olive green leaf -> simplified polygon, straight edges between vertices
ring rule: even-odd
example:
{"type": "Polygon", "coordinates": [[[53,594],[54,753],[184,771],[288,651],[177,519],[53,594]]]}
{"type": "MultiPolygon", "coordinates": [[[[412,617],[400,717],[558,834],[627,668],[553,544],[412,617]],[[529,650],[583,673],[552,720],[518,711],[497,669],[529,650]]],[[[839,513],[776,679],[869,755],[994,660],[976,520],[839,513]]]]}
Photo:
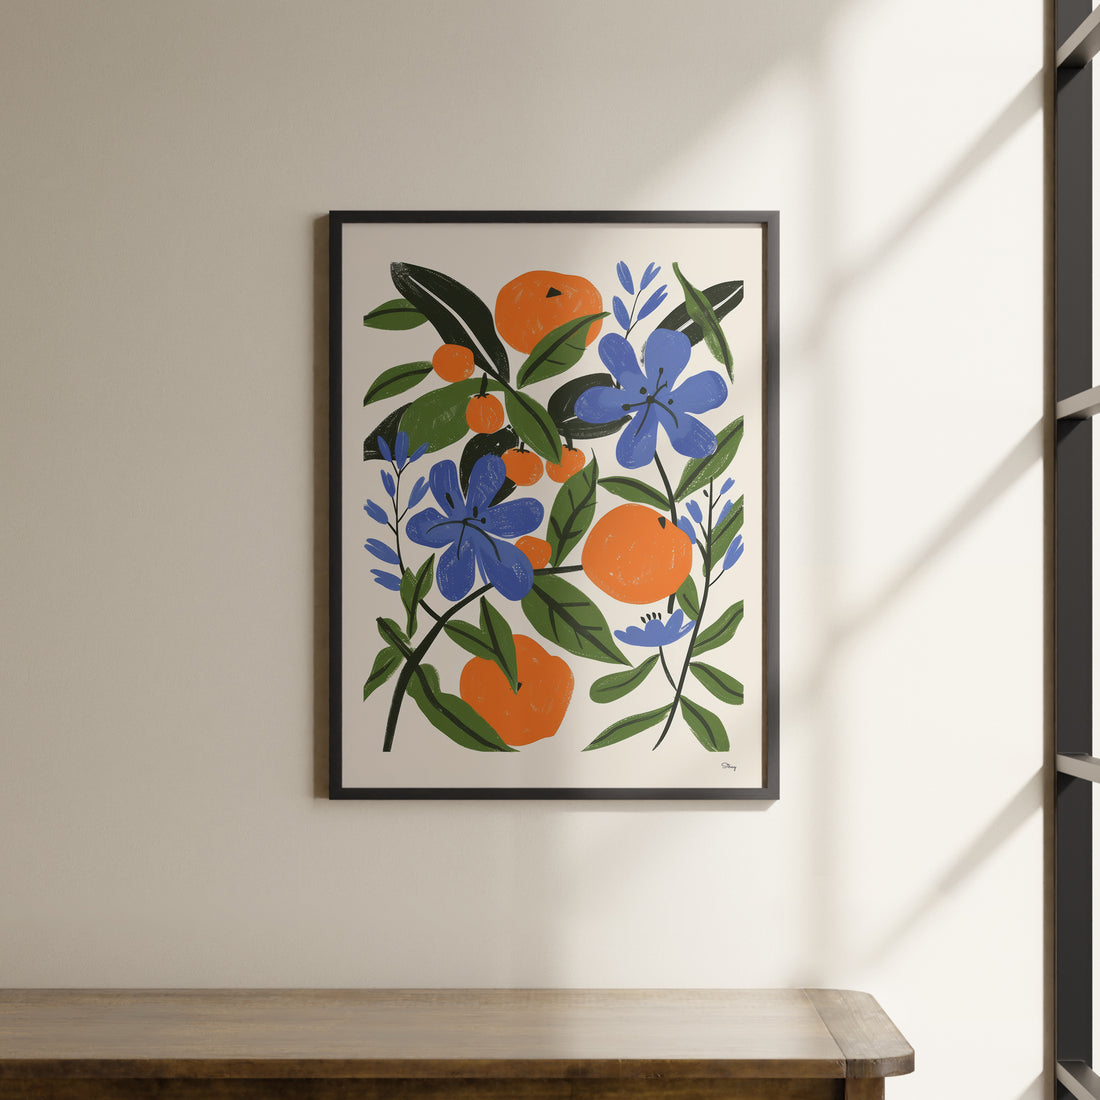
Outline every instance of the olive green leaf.
{"type": "Polygon", "coordinates": [[[646,504],[661,510],[666,510],[668,506],[668,500],[664,493],[655,487],[634,478],[624,476],[614,475],[600,479],[599,485],[617,496],[632,502],[646,504]]]}
{"type": "Polygon", "coordinates": [[[733,460],[742,441],[744,430],[744,416],[738,418],[718,433],[715,451],[708,455],[692,460],[686,465],[679,484],[675,492],[675,500],[681,501],[721,475],[733,460]]]}
{"type": "Polygon", "coordinates": [[[634,668],[609,674],[596,680],[590,688],[590,698],[596,703],[607,703],[615,701],[631,692],[645,680],[658,661],[658,655],[655,654],[634,668]]]}
{"type": "Polygon", "coordinates": [[[482,634],[492,649],[492,658],[501,670],[514,693],[518,690],[518,679],[517,660],[514,637],[510,626],[501,613],[482,596],[480,603],[480,622],[482,634]]]}
{"type": "Polygon", "coordinates": [[[598,466],[594,456],[591,461],[567,479],[558,491],[551,509],[547,529],[547,539],[551,546],[551,565],[559,566],[589,529],[595,513],[598,466]]]}
{"type": "MultiPolygon", "coordinates": [[[[401,430],[407,431],[412,447],[427,443],[429,451],[437,451],[462,439],[467,433],[466,409],[471,398],[481,391],[482,380],[469,379],[433,390],[414,401],[406,410],[400,421],[401,430]]],[[[488,391],[501,389],[499,383],[489,382],[488,391]]]]}
{"type": "Polygon", "coordinates": [[[693,655],[699,655],[726,643],[732,639],[744,616],[744,603],[742,599],[730,607],[720,616],[717,621],[698,635],[693,650],[693,655]]]}
{"type": "Polygon", "coordinates": [[[677,591],[676,596],[677,601],[689,619],[697,620],[700,613],[700,603],[696,583],[693,578],[689,575],[677,591]]]}
{"type": "Polygon", "coordinates": [[[741,705],[744,701],[744,685],[738,680],[727,673],[711,665],[702,662],[694,661],[688,666],[696,679],[721,701],[733,705],[741,705]]]}
{"type": "Polygon", "coordinates": [[[398,649],[406,657],[411,656],[411,650],[408,644],[408,639],[394,620],[386,617],[378,617],[377,626],[379,634],[386,643],[398,649]]]}
{"type": "Polygon", "coordinates": [[[427,720],[438,730],[463,747],[477,751],[515,751],[506,744],[489,724],[467,703],[459,697],[442,691],[437,671],[431,665],[421,665],[415,671],[409,683],[408,693],[414,700],[427,720]]]}
{"type": "Polygon", "coordinates": [[[539,340],[517,373],[517,384],[519,388],[553,377],[571,368],[579,361],[586,349],[586,340],[592,324],[609,315],[605,311],[574,318],[550,332],[539,340]]]}
{"type": "Polygon", "coordinates": [[[657,724],[667,717],[672,707],[671,703],[660,708],[615,722],[599,734],[583,751],[603,748],[630,738],[657,724]]]}
{"type": "Polygon", "coordinates": [[[505,405],[508,418],[521,439],[534,451],[549,462],[559,463],[561,459],[561,442],[556,425],[548,413],[538,402],[523,394],[507,390],[505,394],[505,405]]]}
{"type": "MultiPolygon", "coordinates": [[[[713,309],[716,318],[720,321],[734,308],[742,302],[744,295],[744,283],[741,279],[712,285],[704,290],[703,294],[713,309]]],[[[687,335],[692,346],[704,338],[703,329],[690,318],[686,304],[682,303],[670,312],[657,327],[682,332],[687,335]]]]}
{"type": "Polygon", "coordinates": [[[403,298],[396,298],[382,304],[363,317],[364,326],[386,330],[406,330],[415,328],[425,323],[428,319],[409,302],[403,298]]]}
{"type": "Polygon", "coordinates": [[[378,376],[368,390],[363,400],[364,406],[377,401],[397,395],[415,386],[432,372],[431,362],[419,361],[399,365],[388,369],[378,376]]]}
{"type": "Polygon", "coordinates": [[[731,381],[733,380],[733,358],[727,341],[713,306],[705,294],[693,286],[682,274],[677,263],[671,265],[685,295],[685,308],[693,323],[699,326],[706,345],[714,357],[725,367],[731,381]]]}
{"type": "Polygon", "coordinates": [[[375,659],[370,675],[363,688],[363,699],[365,700],[383,683],[389,678],[402,662],[403,656],[401,651],[392,646],[388,646],[379,651],[375,659]]]}
{"type": "Polygon", "coordinates": [[[630,664],[617,645],[601,610],[577,588],[557,576],[551,575],[536,575],[532,589],[521,601],[522,610],[533,627],[542,635],[570,653],[608,663],[630,664]]]}
{"type": "Polygon", "coordinates": [[[417,626],[417,609],[419,602],[427,596],[433,586],[434,554],[415,572],[407,567],[401,580],[400,595],[407,614],[407,634],[410,638],[415,634],[417,626]]]}
{"type": "Polygon", "coordinates": [[[712,712],[690,700],[685,696],[681,696],[680,701],[681,713],[693,734],[703,747],[712,752],[728,752],[730,747],[728,735],[719,718],[712,712]]]}

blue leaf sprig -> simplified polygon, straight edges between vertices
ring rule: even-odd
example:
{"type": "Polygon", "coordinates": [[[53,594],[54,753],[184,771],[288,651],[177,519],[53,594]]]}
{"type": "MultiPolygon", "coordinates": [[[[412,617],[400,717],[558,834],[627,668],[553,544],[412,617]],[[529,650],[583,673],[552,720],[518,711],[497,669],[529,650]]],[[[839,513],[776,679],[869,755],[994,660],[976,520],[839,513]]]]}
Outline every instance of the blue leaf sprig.
{"type": "Polygon", "coordinates": [[[391,591],[400,591],[402,574],[405,568],[401,549],[400,524],[409,511],[421,502],[428,490],[428,478],[420,477],[416,482],[403,509],[399,505],[400,482],[403,472],[427,452],[429,443],[424,443],[410,455],[409,450],[410,443],[408,433],[400,430],[396,436],[392,450],[385,437],[377,436],[377,448],[384,461],[390,464],[392,470],[380,470],[380,480],[393,512],[393,520],[384,506],[369,498],[363,508],[372,520],[387,527],[393,536],[393,546],[379,538],[368,539],[364,545],[365,549],[385,565],[397,567],[397,574],[384,569],[372,569],[371,573],[378,584],[391,591]]]}
{"type": "Polygon", "coordinates": [[[613,296],[612,305],[616,320],[627,336],[635,325],[655,310],[667,297],[667,283],[661,286],[650,294],[639,308],[641,297],[661,270],[659,266],[652,262],[646,267],[636,293],[634,280],[629,267],[625,261],[619,261],[616,269],[619,282],[625,293],[633,298],[630,309],[619,295],[613,296]]]}

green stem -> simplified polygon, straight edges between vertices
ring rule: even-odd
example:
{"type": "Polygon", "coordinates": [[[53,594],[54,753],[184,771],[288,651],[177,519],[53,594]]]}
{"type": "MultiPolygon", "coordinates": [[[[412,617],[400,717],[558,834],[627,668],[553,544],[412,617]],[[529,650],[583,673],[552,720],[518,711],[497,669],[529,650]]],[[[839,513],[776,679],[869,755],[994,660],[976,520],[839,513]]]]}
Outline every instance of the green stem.
{"type": "Polygon", "coordinates": [[[677,685],[676,681],[673,677],[668,666],[663,647],[659,647],[659,654],[662,667],[670,685],[675,689],[677,685]]]}

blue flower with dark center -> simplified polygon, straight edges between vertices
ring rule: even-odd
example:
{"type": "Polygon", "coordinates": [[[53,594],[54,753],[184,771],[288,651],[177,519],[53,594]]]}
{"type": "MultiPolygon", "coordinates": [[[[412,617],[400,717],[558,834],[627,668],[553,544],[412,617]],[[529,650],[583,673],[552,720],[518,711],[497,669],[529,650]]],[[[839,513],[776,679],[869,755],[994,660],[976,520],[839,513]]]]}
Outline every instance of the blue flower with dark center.
{"type": "Polygon", "coordinates": [[[649,613],[642,617],[643,627],[631,626],[621,631],[614,632],[616,638],[623,642],[631,645],[655,648],[674,643],[689,633],[695,625],[695,620],[688,620],[685,624],[683,611],[678,607],[666,622],[662,621],[660,613],[649,613]]]}
{"type": "Polygon", "coordinates": [[[693,414],[706,412],[720,406],[727,396],[727,381],[716,371],[704,371],[675,386],[691,355],[691,341],[681,332],[658,328],[647,338],[642,368],[631,344],[619,334],[606,334],[599,342],[599,355],[619,385],[591,387],[575,401],[576,416],[590,423],[608,423],[630,413],[631,420],[622,430],[616,448],[617,461],[625,468],[643,467],[652,461],[656,450],[658,425],[663,428],[676,452],[694,459],[713,453],[717,444],[716,435],[693,414]]]}
{"type": "Polygon", "coordinates": [[[533,499],[509,499],[491,506],[506,477],[505,464],[499,456],[485,455],[473,465],[467,494],[464,499],[454,461],[446,460],[435,463],[429,474],[429,486],[439,508],[427,508],[408,519],[406,531],[411,541],[433,548],[446,548],[438,558],[437,583],[440,593],[453,603],[470,593],[475,579],[475,562],[483,582],[493,585],[502,596],[510,600],[520,600],[531,590],[534,580],[531,559],[507,540],[532,532],[542,524],[544,505],[533,499]]]}

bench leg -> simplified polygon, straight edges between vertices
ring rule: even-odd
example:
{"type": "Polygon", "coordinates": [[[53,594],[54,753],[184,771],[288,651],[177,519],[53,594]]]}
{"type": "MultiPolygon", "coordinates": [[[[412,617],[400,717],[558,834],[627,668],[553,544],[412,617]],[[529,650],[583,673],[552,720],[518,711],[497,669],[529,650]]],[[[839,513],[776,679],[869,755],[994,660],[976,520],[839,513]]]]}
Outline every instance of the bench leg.
{"type": "Polygon", "coordinates": [[[884,1078],[847,1078],[845,1084],[844,1100],[884,1100],[884,1078]]]}

